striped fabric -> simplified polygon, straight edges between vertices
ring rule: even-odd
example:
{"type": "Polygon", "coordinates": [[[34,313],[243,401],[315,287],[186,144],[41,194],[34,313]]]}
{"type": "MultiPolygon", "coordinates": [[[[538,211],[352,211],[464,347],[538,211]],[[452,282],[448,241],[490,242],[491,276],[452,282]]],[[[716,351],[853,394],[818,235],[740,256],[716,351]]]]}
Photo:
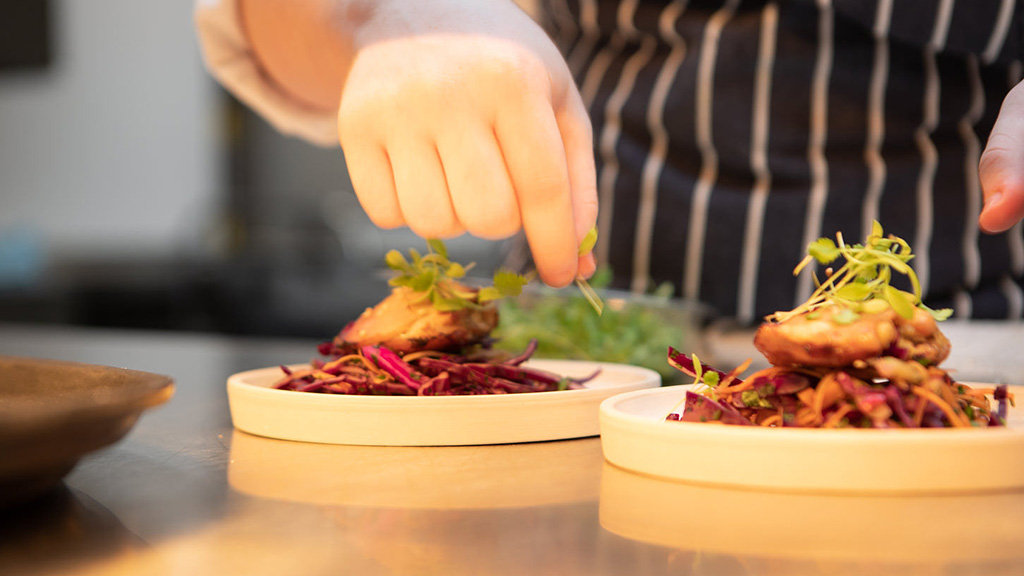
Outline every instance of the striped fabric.
{"type": "Polygon", "coordinates": [[[666,281],[674,285],[679,296],[708,302],[721,314],[750,323],[775,310],[788,309],[807,298],[813,286],[809,275],[791,276],[809,241],[841,231],[846,239],[861,241],[873,220],[912,243],[927,304],[954,308],[958,317],[1021,318],[1024,313],[1024,231],[1020,224],[1000,236],[982,234],[976,222],[983,202],[977,172],[979,156],[1005,93],[1020,80],[1024,50],[1024,17],[1013,0],[541,0],[545,24],[566,55],[594,124],[600,202],[598,259],[612,267],[617,285],[640,293],[666,281]]]}

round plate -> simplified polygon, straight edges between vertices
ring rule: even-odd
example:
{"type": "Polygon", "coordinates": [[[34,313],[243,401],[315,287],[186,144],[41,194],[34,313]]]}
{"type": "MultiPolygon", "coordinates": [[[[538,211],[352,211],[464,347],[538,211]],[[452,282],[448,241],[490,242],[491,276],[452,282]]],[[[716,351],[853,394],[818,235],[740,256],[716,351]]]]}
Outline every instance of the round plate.
{"type": "Polygon", "coordinates": [[[444,446],[516,443],[586,437],[599,434],[598,409],[602,401],[616,394],[660,386],[660,376],[653,370],[628,365],[562,360],[531,360],[527,365],[570,377],[584,377],[600,367],[601,373],[582,389],[551,392],[463,396],[388,396],[332,395],[271,389],[283,374],[278,366],[234,374],[228,379],[227,388],[233,423],[239,430],[266,437],[318,443],[390,446],[444,446]]]}
{"type": "MultiPolygon", "coordinates": [[[[603,455],[609,462],[628,470],[676,480],[722,485],[787,490],[856,492],[931,493],[996,490],[1024,487],[1024,461],[1018,457],[1024,452],[1024,408],[1010,408],[1007,428],[937,429],[843,429],[837,430],[751,427],[663,420],[684,397],[688,385],[668,388],[633,392],[608,399],[599,407],[603,455]]],[[[1010,392],[1024,399],[1022,387],[1010,387],[1010,392]]]]}
{"type": "Polygon", "coordinates": [[[113,443],[126,435],[144,409],[166,402],[173,394],[173,380],[166,376],[119,368],[53,360],[0,356],[0,490],[0,504],[27,499],[53,487],[72,469],[83,455],[113,443]]]}

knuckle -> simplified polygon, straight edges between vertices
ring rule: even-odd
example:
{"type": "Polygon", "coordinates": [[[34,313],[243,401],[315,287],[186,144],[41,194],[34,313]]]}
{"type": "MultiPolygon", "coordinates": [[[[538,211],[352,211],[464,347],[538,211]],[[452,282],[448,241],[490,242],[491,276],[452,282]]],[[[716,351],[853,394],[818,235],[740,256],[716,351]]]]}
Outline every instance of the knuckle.
{"type": "Polygon", "coordinates": [[[545,88],[550,84],[546,67],[531,53],[521,48],[513,48],[508,50],[504,50],[483,59],[480,64],[487,76],[496,81],[505,88],[514,90],[513,94],[545,88]]]}
{"type": "Polygon", "coordinates": [[[995,147],[987,147],[980,157],[978,167],[980,176],[984,179],[999,175],[1002,171],[1009,157],[1009,152],[1005,148],[995,147]]]}

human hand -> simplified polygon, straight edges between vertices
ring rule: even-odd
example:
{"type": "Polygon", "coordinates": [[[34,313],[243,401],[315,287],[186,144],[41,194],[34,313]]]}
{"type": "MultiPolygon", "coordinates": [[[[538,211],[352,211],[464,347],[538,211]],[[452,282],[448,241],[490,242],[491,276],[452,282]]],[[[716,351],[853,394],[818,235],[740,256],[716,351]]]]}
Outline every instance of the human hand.
{"type": "Polygon", "coordinates": [[[338,117],[340,140],[356,194],[370,219],[381,228],[405,226],[424,238],[448,238],[467,232],[482,238],[501,239],[524,229],[541,280],[552,286],[566,286],[579,274],[590,277],[595,267],[592,254],[578,255],[579,242],[595,224],[598,209],[591,126],[581,99],[564,60],[541,28],[509,0],[432,0],[381,0],[353,38],[354,57],[343,87],[338,117]]]}
{"type": "Polygon", "coordinates": [[[1005,231],[1024,218],[1024,82],[1014,87],[1005,98],[979,162],[979,175],[984,197],[984,207],[979,218],[979,223],[984,232],[995,233],[1005,231]]]}

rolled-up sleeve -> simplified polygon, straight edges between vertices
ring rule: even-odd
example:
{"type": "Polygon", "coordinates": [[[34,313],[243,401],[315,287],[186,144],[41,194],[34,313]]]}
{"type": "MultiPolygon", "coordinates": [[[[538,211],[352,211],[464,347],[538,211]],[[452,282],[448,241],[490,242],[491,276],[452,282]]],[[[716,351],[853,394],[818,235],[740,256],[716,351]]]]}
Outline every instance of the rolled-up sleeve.
{"type": "Polygon", "coordinates": [[[267,76],[251,48],[240,20],[237,0],[197,0],[195,4],[195,21],[199,41],[206,67],[222,86],[284,134],[296,136],[321,146],[338,146],[337,118],[335,113],[312,109],[290,97],[267,76]]]}

